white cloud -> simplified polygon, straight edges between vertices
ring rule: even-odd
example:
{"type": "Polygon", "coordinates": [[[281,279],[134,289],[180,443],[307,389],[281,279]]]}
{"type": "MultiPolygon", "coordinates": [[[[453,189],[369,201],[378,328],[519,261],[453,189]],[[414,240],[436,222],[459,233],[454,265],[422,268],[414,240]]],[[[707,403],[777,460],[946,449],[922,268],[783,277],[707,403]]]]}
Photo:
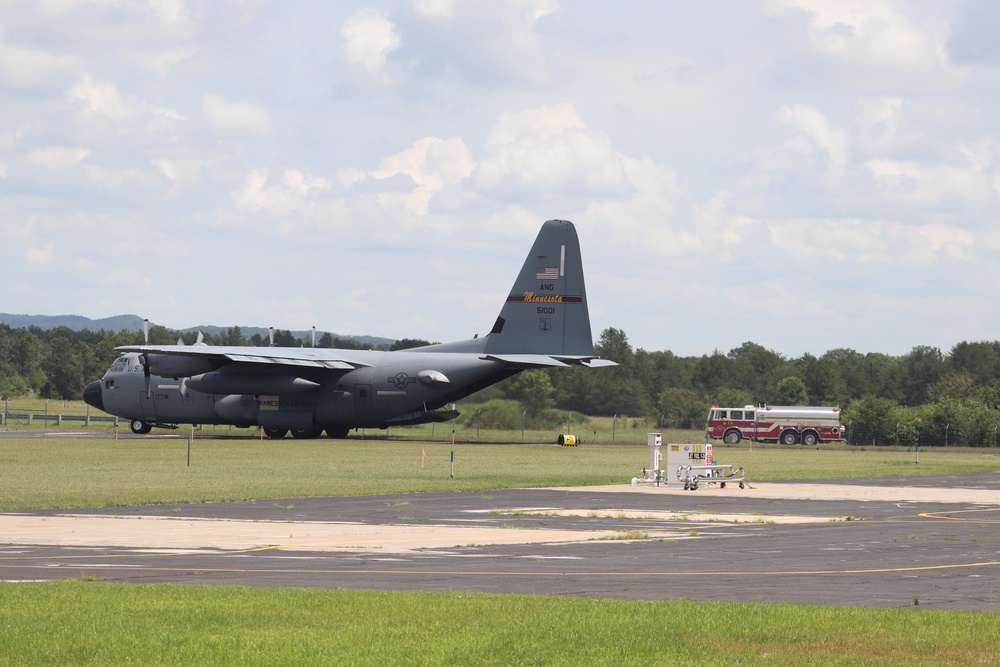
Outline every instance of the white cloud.
{"type": "Polygon", "coordinates": [[[176,182],[180,181],[191,182],[196,180],[201,172],[204,165],[204,161],[197,159],[152,158],[150,162],[168,179],[176,182]]]}
{"type": "Polygon", "coordinates": [[[771,11],[790,17],[805,17],[806,33],[812,54],[831,68],[825,73],[842,82],[853,81],[855,86],[897,89],[904,87],[930,88],[954,85],[959,74],[949,68],[944,44],[947,37],[947,25],[933,20],[922,20],[904,4],[891,0],[839,0],[833,3],[822,0],[770,0],[771,11]]]}
{"type": "Polygon", "coordinates": [[[31,247],[27,248],[24,254],[24,258],[26,263],[31,266],[43,268],[50,266],[55,258],[55,246],[50,243],[40,248],[36,247],[31,247]]]}
{"type": "Polygon", "coordinates": [[[773,221],[767,223],[772,245],[788,257],[799,257],[811,262],[826,258],[839,263],[850,262],[854,267],[863,264],[874,265],[901,262],[918,268],[940,260],[949,261],[968,257],[975,244],[975,236],[968,231],[954,226],[938,224],[909,225],[885,220],[857,219],[795,219],[797,220],[773,221]]]}
{"type": "Polygon", "coordinates": [[[408,27],[407,42],[417,46],[409,55],[420,70],[436,79],[463,80],[475,85],[493,82],[515,82],[533,85],[543,84],[550,79],[549,64],[539,31],[539,21],[560,11],[557,0],[509,0],[505,2],[474,3],[441,1],[420,1],[412,3],[419,20],[408,27]]]}
{"type": "Polygon", "coordinates": [[[314,193],[330,189],[331,185],[325,178],[308,175],[299,169],[289,168],[284,170],[280,183],[269,184],[269,175],[267,171],[255,169],[248,174],[242,188],[233,194],[233,198],[238,208],[254,212],[263,212],[270,215],[281,216],[298,212],[308,205],[309,199],[314,193]]]}
{"type": "Polygon", "coordinates": [[[202,115],[206,122],[213,131],[223,134],[244,134],[262,136],[269,134],[271,130],[271,124],[269,115],[266,109],[260,105],[245,100],[227,101],[223,96],[216,94],[204,94],[201,100],[201,107],[202,115]]]}
{"type": "Polygon", "coordinates": [[[416,142],[408,149],[380,161],[378,169],[372,172],[373,177],[383,179],[399,174],[403,174],[411,177],[416,185],[432,190],[439,190],[446,186],[451,186],[466,178],[471,174],[475,164],[469,151],[460,138],[442,139],[435,137],[427,137],[416,142]]]}
{"type": "Polygon", "coordinates": [[[141,173],[136,169],[110,169],[95,165],[86,165],[83,169],[88,178],[95,184],[106,190],[114,191],[119,190],[127,184],[131,184],[141,173]]]}
{"type": "Polygon", "coordinates": [[[591,197],[621,193],[630,186],[621,157],[614,150],[606,133],[588,129],[572,105],[562,104],[502,115],[491,132],[485,146],[489,155],[478,163],[475,176],[477,184],[484,192],[506,197],[541,197],[564,196],[579,188],[586,189],[591,197]]]}
{"type": "Polygon", "coordinates": [[[106,81],[97,81],[88,74],[69,90],[69,97],[78,103],[84,112],[102,116],[117,123],[128,121],[136,112],[137,105],[120,94],[116,86],[106,81]]]}
{"type": "Polygon", "coordinates": [[[40,164],[52,170],[60,170],[69,168],[77,164],[90,153],[89,149],[81,147],[50,146],[33,149],[27,156],[30,161],[40,164]]]}
{"type": "Polygon", "coordinates": [[[967,207],[974,210],[988,208],[997,204],[994,187],[994,176],[973,165],[926,164],[921,162],[874,158],[867,161],[865,165],[884,195],[895,203],[915,207],[967,207]]]}
{"type": "Polygon", "coordinates": [[[831,126],[826,117],[819,111],[805,104],[798,104],[790,106],[782,106],[778,113],[778,120],[804,133],[821,149],[826,153],[831,165],[836,172],[844,169],[848,161],[848,140],[845,132],[831,126]]]}
{"type": "Polygon", "coordinates": [[[59,54],[44,50],[28,48],[8,43],[0,43],[0,86],[29,90],[54,91],[65,85],[79,74],[80,62],[76,56],[59,54]]]}
{"type": "Polygon", "coordinates": [[[73,120],[80,133],[79,138],[110,146],[112,151],[119,144],[122,136],[127,135],[136,146],[149,144],[174,133],[178,124],[184,121],[185,117],[174,109],[150,103],[135,95],[123,94],[114,83],[96,78],[87,74],[74,84],[65,95],[76,112],[73,120]]]}
{"type": "Polygon", "coordinates": [[[384,74],[387,59],[390,54],[400,48],[401,40],[393,24],[384,13],[371,8],[365,8],[358,11],[344,22],[341,33],[344,40],[344,52],[349,62],[364,69],[368,73],[374,75],[384,74]]]}
{"type": "Polygon", "coordinates": [[[192,47],[176,47],[178,48],[155,49],[136,49],[128,52],[128,58],[143,68],[160,75],[167,75],[174,67],[195,55],[198,51],[192,47]]]}

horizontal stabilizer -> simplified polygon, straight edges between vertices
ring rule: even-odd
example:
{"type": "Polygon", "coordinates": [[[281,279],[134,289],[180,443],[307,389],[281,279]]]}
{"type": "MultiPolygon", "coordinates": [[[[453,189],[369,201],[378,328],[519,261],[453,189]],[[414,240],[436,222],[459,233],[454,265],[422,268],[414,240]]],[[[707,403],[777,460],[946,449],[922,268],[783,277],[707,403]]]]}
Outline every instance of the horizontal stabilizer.
{"type": "Polygon", "coordinates": [[[617,366],[617,363],[607,359],[599,358],[596,357],[588,360],[581,360],[580,363],[585,366],[592,368],[606,367],[617,366]]]}
{"type": "Polygon", "coordinates": [[[581,365],[589,367],[602,367],[619,365],[612,361],[590,356],[537,355],[533,354],[506,354],[502,355],[486,355],[480,358],[495,361],[523,368],[564,367],[575,365],[581,365]]]}

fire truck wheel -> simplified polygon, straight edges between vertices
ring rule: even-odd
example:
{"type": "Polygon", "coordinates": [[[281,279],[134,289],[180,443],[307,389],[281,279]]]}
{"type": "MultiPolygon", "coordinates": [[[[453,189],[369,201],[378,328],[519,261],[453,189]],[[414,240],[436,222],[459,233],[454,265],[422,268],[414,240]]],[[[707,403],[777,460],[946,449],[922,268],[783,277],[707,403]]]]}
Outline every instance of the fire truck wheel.
{"type": "Polygon", "coordinates": [[[802,435],[802,440],[803,444],[810,446],[815,445],[818,441],[818,437],[816,433],[812,432],[808,432],[802,435]]]}
{"type": "Polygon", "coordinates": [[[734,429],[726,432],[723,439],[725,443],[730,444],[738,444],[741,439],[741,433],[734,429]]]}
{"type": "Polygon", "coordinates": [[[782,444],[789,445],[795,445],[797,438],[797,434],[793,431],[787,431],[781,434],[781,440],[782,444]]]}

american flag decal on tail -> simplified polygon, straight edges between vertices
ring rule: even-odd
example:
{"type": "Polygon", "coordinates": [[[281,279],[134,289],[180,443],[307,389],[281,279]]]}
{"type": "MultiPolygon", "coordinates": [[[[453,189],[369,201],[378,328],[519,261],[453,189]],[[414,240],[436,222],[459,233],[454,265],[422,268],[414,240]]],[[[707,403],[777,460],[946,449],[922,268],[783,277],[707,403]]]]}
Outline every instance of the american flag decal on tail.
{"type": "Polygon", "coordinates": [[[559,267],[545,267],[543,268],[539,268],[536,273],[536,279],[541,280],[555,280],[559,278],[559,267]]]}

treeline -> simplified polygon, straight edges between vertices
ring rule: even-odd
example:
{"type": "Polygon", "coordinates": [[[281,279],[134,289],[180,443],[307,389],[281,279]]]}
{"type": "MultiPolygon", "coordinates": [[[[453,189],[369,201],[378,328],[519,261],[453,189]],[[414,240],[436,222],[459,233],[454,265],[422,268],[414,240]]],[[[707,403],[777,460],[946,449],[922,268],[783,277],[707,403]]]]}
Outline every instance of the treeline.
{"type": "MultiPolygon", "coordinates": [[[[600,356],[618,362],[618,367],[593,370],[576,367],[524,373],[476,395],[481,402],[494,401],[490,415],[502,413],[519,424],[526,412],[539,420],[550,410],[583,414],[638,419],[649,428],[701,429],[710,405],[742,406],[763,402],[790,405],[841,405],[851,444],[870,444],[995,446],[1000,428],[1000,341],[958,343],[946,354],[936,347],[918,346],[901,357],[836,348],[818,357],[808,354],[792,359],[750,341],[732,350],[694,357],[679,357],[670,352],[633,349],[624,330],[605,328],[594,348],[600,356]]],[[[62,327],[47,330],[0,325],[0,396],[22,396],[32,391],[44,398],[79,399],[87,382],[101,377],[114,358],[116,346],[143,343],[139,332],[75,331],[62,327]]],[[[244,337],[236,326],[204,339],[210,345],[268,345],[268,339],[259,335],[244,337]]],[[[154,326],[149,335],[150,344],[195,343],[196,336],[154,326]]],[[[324,334],[316,343],[321,348],[372,349],[372,345],[324,334]]],[[[288,330],[275,331],[275,346],[311,346],[311,340],[296,339],[288,330]]],[[[404,338],[393,349],[419,346],[428,341],[404,338]]]]}

